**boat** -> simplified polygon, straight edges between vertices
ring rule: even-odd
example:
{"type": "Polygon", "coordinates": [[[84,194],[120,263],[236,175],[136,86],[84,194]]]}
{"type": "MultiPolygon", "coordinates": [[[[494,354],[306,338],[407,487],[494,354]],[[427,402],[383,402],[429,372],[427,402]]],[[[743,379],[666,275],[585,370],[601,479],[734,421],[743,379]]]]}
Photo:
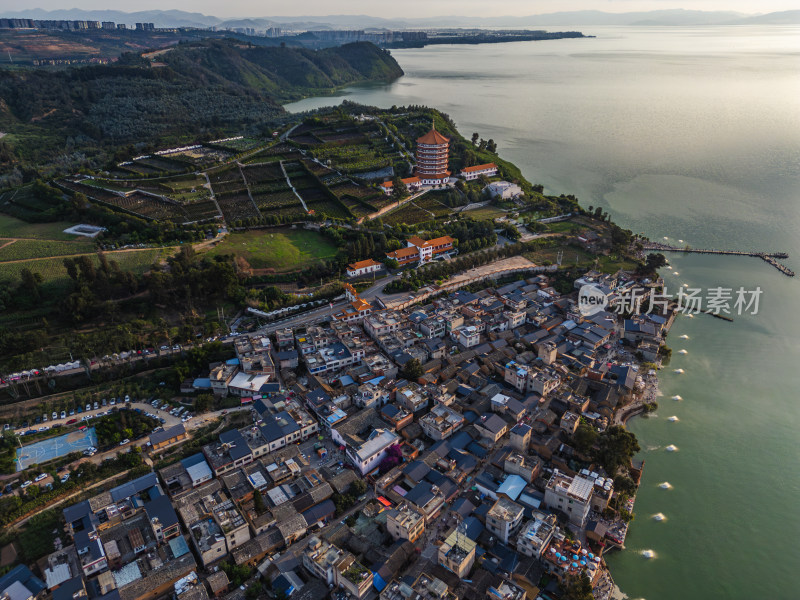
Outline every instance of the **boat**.
{"type": "Polygon", "coordinates": [[[649,559],[655,558],[655,552],[652,550],[647,549],[649,550],[644,550],[640,553],[644,558],[649,559]]]}
{"type": "Polygon", "coordinates": [[[672,487],[672,485],[668,482],[665,481],[660,484],[659,485],[660,488],[666,490],[673,488],[672,487]]]}
{"type": "Polygon", "coordinates": [[[666,518],[664,514],[659,512],[653,515],[653,520],[661,522],[666,520],[666,518]]]}
{"type": "Polygon", "coordinates": [[[684,339],[685,340],[690,339],[688,335],[686,334],[684,334],[680,336],[680,339],[684,339]]]}
{"type": "Polygon", "coordinates": [[[674,452],[678,451],[678,447],[674,445],[671,444],[666,447],[665,450],[669,452],[674,452]]]}
{"type": "Polygon", "coordinates": [[[676,416],[670,416],[669,418],[668,416],[668,421],[671,422],[675,422],[679,421],[679,418],[676,416]]]}
{"type": "Polygon", "coordinates": [[[676,369],[673,371],[677,374],[683,374],[686,372],[683,369],[679,368],[677,369],[676,369]]]}
{"type": "Polygon", "coordinates": [[[688,354],[688,351],[686,349],[682,349],[680,350],[679,350],[678,354],[684,355],[688,354]]]}
{"type": "Polygon", "coordinates": [[[674,395],[672,398],[673,400],[678,401],[683,401],[682,396],[678,395],[674,395]]]}

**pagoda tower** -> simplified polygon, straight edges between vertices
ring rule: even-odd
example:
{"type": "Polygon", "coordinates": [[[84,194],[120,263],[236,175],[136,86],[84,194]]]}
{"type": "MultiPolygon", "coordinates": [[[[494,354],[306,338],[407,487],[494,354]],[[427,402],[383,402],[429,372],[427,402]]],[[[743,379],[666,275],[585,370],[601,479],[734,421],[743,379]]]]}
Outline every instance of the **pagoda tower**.
{"type": "Polygon", "coordinates": [[[444,183],[449,179],[451,173],[448,169],[449,157],[449,139],[435,130],[435,123],[432,123],[432,128],[428,133],[417,139],[416,160],[416,176],[420,178],[422,185],[434,185],[444,183]]]}

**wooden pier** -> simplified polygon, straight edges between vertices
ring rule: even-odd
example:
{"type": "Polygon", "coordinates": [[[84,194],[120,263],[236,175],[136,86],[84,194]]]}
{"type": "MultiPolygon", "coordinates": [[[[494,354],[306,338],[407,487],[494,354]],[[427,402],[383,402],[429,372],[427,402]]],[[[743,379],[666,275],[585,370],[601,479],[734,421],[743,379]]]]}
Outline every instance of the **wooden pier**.
{"type": "Polygon", "coordinates": [[[710,249],[700,249],[688,247],[678,247],[666,244],[655,242],[645,241],[642,248],[647,251],[654,251],[675,252],[720,255],[747,256],[760,258],[777,269],[782,273],[790,277],[795,277],[795,272],[778,261],[777,259],[786,259],[789,255],[785,252],[767,252],[726,250],[710,249]]]}

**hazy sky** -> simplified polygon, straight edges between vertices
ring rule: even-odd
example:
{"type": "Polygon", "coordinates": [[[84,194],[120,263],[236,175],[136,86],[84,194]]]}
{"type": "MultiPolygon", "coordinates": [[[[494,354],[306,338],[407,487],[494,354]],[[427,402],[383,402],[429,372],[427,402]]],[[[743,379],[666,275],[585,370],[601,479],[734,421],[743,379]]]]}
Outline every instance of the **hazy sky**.
{"type": "Polygon", "coordinates": [[[0,11],[19,11],[26,7],[50,10],[71,8],[92,9],[114,9],[128,11],[159,9],[164,10],[175,9],[224,17],[241,16],[359,14],[387,17],[401,17],[449,15],[528,15],[564,11],[591,9],[613,12],[639,11],[678,8],[705,10],[730,10],[751,14],[796,9],[800,6],[797,0],[763,0],[757,3],[750,0],[405,0],[398,2],[383,0],[299,0],[287,1],[227,0],[221,3],[217,0],[51,0],[28,0],[22,4],[19,0],[0,0],[0,11]]]}

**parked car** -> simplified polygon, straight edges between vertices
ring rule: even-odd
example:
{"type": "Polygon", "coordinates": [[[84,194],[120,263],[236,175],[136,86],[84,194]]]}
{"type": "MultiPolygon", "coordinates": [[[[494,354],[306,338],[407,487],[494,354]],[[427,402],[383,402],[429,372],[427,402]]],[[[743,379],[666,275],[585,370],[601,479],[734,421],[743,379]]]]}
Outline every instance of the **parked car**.
{"type": "Polygon", "coordinates": [[[48,475],[46,473],[42,473],[35,478],[34,481],[37,482],[44,480],[48,475]]]}
{"type": "Polygon", "coordinates": [[[101,403],[103,407],[107,405],[107,399],[105,398],[103,398],[101,403]]]}
{"type": "Polygon", "coordinates": [[[49,430],[49,427],[44,425],[39,428],[39,432],[41,432],[49,430]]]}
{"type": "Polygon", "coordinates": [[[73,418],[67,421],[68,426],[69,424],[73,424],[77,422],[77,419],[75,418],[73,418]]]}
{"type": "Polygon", "coordinates": [[[126,445],[126,444],[130,443],[130,440],[126,438],[127,439],[122,440],[119,445],[122,446],[126,445]]]}
{"type": "Polygon", "coordinates": [[[66,411],[64,411],[62,410],[60,414],[60,418],[63,419],[67,417],[66,411]]]}
{"type": "Polygon", "coordinates": [[[110,405],[113,406],[116,404],[116,399],[114,398],[113,397],[110,401],[110,405]]]}
{"type": "Polygon", "coordinates": [[[32,485],[32,482],[30,481],[25,481],[24,483],[20,485],[20,489],[24,489],[32,485]]]}
{"type": "Polygon", "coordinates": [[[74,409],[70,409],[69,414],[69,416],[74,416],[75,414],[75,409],[73,408],[74,409]]]}
{"type": "Polygon", "coordinates": [[[58,419],[58,413],[54,411],[51,416],[52,420],[54,420],[58,419]]]}
{"type": "Polygon", "coordinates": [[[87,412],[92,410],[92,408],[91,404],[88,404],[88,402],[85,408],[85,409],[87,412]]]}
{"type": "Polygon", "coordinates": [[[67,482],[69,480],[70,476],[69,472],[60,478],[60,480],[62,484],[67,482]]]}
{"type": "Polygon", "coordinates": [[[93,406],[94,410],[95,410],[99,409],[99,405],[98,402],[95,401],[93,404],[93,406]]]}
{"type": "Polygon", "coordinates": [[[46,414],[45,413],[42,417],[41,422],[47,422],[48,418],[46,414]]]}

